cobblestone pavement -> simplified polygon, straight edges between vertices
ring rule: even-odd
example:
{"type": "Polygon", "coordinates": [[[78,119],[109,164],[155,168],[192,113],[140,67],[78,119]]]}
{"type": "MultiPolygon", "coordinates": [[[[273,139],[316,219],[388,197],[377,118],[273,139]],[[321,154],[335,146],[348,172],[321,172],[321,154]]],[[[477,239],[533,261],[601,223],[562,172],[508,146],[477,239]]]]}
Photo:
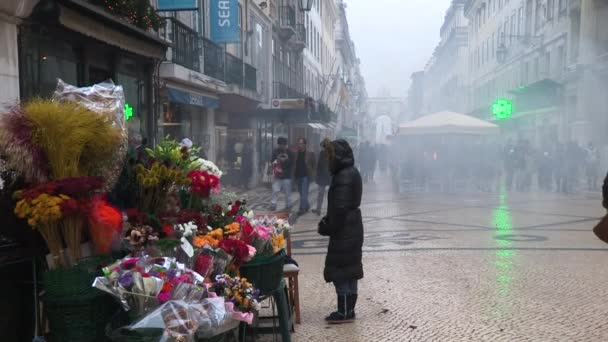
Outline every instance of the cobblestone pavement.
{"type": "MultiPolygon", "coordinates": [[[[365,278],[361,282],[356,324],[329,326],[323,322],[324,316],[334,310],[335,297],[333,287],[321,279],[327,240],[316,234],[317,216],[310,214],[301,217],[293,231],[294,257],[301,266],[300,280],[303,324],[297,326],[293,341],[598,341],[608,341],[608,269],[606,265],[608,247],[594,237],[590,230],[604,212],[596,195],[521,194],[517,193],[454,195],[417,194],[406,196],[394,195],[388,185],[366,186],[362,208],[366,232],[364,255],[365,278]]],[[[265,336],[262,341],[273,340],[265,336]]]]}

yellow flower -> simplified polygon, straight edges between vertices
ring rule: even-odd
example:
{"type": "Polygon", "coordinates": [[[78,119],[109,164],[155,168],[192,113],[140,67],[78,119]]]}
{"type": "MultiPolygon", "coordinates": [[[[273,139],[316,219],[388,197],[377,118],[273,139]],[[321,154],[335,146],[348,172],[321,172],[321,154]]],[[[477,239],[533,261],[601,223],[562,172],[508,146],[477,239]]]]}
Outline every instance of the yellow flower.
{"type": "Polygon", "coordinates": [[[230,224],[225,226],[225,234],[227,235],[231,235],[238,234],[240,231],[240,225],[238,222],[234,222],[230,224]]]}
{"type": "Polygon", "coordinates": [[[272,244],[274,248],[274,252],[276,253],[285,247],[285,239],[283,234],[273,234],[272,239],[272,244]]]}

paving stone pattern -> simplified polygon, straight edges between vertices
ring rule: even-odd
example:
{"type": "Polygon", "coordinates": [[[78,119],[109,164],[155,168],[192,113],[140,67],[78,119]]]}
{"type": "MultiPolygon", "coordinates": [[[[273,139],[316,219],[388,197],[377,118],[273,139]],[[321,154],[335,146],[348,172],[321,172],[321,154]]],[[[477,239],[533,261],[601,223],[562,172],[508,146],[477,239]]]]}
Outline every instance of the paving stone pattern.
{"type": "MultiPolygon", "coordinates": [[[[323,282],[322,275],[327,240],[316,234],[317,215],[308,214],[300,218],[293,230],[294,257],[301,266],[300,282],[303,322],[292,336],[294,341],[506,341],[608,341],[608,247],[593,236],[591,229],[604,213],[597,195],[573,195],[508,193],[451,195],[418,194],[412,195],[395,195],[387,184],[366,185],[362,208],[366,234],[364,253],[365,278],[360,282],[356,324],[327,326],[322,319],[336,306],[333,285],[323,282]]],[[[271,336],[263,336],[258,341],[273,341],[271,336]]]]}

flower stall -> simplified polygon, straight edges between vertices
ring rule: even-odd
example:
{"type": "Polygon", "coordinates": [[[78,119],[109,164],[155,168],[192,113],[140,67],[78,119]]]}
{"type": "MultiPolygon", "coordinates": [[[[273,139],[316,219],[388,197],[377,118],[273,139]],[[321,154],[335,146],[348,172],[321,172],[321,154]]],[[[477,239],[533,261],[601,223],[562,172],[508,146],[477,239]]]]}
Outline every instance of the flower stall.
{"type": "Polygon", "coordinates": [[[96,341],[103,337],[113,341],[196,341],[217,340],[238,330],[239,324],[252,324],[260,294],[278,287],[281,281],[284,250],[290,226],[285,220],[257,216],[247,209],[246,202],[221,189],[222,171],[212,162],[200,158],[198,147],[176,142],[168,137],[152,148],[129,146],[124,116],[124,98],[121,86],[105,83],[78,89],[60,81],[52,99],[38,99],[16,105],[7,113],[0,116],[0,159],[4,167],[22,181],[3,185],[0,191],[11,191],[14,202],[13,214],[42,237],[48,250],[42,282],[41,306],[51,328],[46,335],[53,341],[96,341]]]}

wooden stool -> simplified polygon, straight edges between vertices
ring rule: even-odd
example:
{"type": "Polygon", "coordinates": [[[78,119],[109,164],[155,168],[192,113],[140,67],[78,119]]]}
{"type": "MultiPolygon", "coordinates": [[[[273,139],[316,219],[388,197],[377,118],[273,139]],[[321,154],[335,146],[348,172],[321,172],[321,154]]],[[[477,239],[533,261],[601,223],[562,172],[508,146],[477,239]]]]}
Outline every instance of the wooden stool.
{"type": "MultiPolygon", "coordinates": [[[[284,275],[288,280],[288,288],[291,310],[295,313],[296,323],[301,325],[301,317],[299,295],[299,284],[298,280],[299,272],[299,267],[293,264],[285,264],[284,267],[284,275]]],[[[291,257],[291,239],[289,236],[286,241],[287,247],[287,255],[291,257]]]]}

